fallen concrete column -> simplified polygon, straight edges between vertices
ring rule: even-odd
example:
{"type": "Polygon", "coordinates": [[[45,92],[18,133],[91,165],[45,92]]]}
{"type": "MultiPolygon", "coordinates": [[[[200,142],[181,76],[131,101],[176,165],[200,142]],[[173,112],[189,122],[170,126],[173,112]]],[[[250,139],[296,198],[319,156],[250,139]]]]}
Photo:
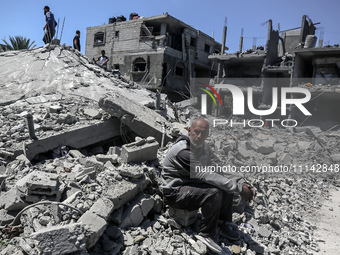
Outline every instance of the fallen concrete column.
{"type": "MultiPolygon", "coordinates": [[[[135,102],[116,92],[115,94],[110,94],[105,96],[99,100],[99,106],[104,110],[113,116],[121,119],[121,122],[126,125],[132,130],[139,135],[143,137],[153,136],[161,145],[163,134],[163,130],[162,123],[164,123],[166,127],[171,127],[171,124],[163,117],[154,111],[144,106],[139,103],[135,102]]],[[[172,138],[170,135],[170,129],[166,128],[165,127],[164,144],[170,141],[172,138]]]]}
{"type": "MultiPolygon", "coordinates": [[[[109,120],[99,124],[91,125],[79,128],[78,129],[34,141],[25,145],[25,153],[27,158],[31,160],[38,154],[46,152],[63,145],[78,149],[115,137],[120,135],[120,121],[113,118],[109,120]]],[[[22,154],[22,151],[16,151],[15,154],[22,154]]]]}

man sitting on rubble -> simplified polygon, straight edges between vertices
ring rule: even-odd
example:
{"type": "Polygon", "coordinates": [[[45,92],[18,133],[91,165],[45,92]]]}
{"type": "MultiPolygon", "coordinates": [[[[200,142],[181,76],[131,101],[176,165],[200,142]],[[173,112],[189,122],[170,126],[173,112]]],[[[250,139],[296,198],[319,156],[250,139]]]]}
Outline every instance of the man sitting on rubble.
{"type": "Polygon", "coordinates": [[[93,60],[95,63],[99,61],[98,65],[101,66],[105,71],[107,68],[107,63],[109,60],[110,59],[106,56],[105,55],[105,50],[102,50],[101,52],[101,56],[95,60],[93,57],[93,60]]]}
{"type": "Polygon", "coordinates": [[[217,253],[222,253],[222,248],[212,240],[216,236],[219,220],[220,222],[220,231],[223,236],[231,240],[238,240],[240,236],[239,232],[231,227],[228,223],[232,222],[232,210],[233,194],[240,194],[243,199],[249,201],[255,197],[255,188],[250,185],[241,177],[235,174],[229,173],[218,174],[198,170],[208,166],[221,166],[220,162],[205,142],[209,134],[209,124],[205,119],[199,118],[194,121],[189,129],[189,136],[180,136],[172,147],[168,152],[163,162],[162,179],[162,187],[165,203],[174,208],[192,211],[201,208],[202,216],[202,220],[200,228],[200,232],[196,237],[208,246],[208,248],[217,253]]]}

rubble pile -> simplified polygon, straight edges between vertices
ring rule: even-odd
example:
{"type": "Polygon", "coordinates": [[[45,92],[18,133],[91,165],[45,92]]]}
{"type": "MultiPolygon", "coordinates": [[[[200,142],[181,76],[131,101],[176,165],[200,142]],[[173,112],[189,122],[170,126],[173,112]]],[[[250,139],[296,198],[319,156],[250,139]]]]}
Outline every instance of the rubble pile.
{"type": "MultiPolygon", "coordinates": [[[[196,238],[201,218],[200,212],[192,218],[181,221],[175,219],[174,212],[164,205],[159,185],[163,159],[173,143],[168,141],[180,131],[184,132],[182,123],[171,123],[175,118],[188,125],[189,101],[176,105],[177,111],[173,116],[168,112],[162,116],[146,107],[153,108],[154,95],[133,84],[127,83],[91,64],[85,57],[66,46],[50,46],[31,51],[9,52],[1,53],[0,56],[7,64],[0,67],[0,74],[5,78],[0,83],[5,95],[0,112],[1,131],[0,138],[0,254],[122,254],[126,255],[145,254],[212,254],[205,245],[196,238]],[[106,122],[116,118],[119,123],[129,125],[139,137],[123,137],[126,144],[111,144],[109,148],[99,144],[77,149],[63,145],[57,145],[49,156],[38,155],[33,162],[24,148],[27,143],[35,143],[62,133],[70,133],[78,127],[106,122]],[[27,113],[32,113],[37,141],[30,137],[26,122],[27,113]],[[7,63],[19,63],[19,58],[27,68],[12,68],[7,63]]],[[[312,254],[318,251],[318,243],[323,241],[314,237],[315,219],[323,200],[328,198],[330,186],[339,184],[336,177],[339,169],[340,153],[340,138],[336,131],[323,132],[317,127],[273,128],[233,128],[221,125],[213,129],[207,141],[222,161],[223,165],[245,176],[257,189],[258,194],[254,202],[249,205],[236,196],[233,217],[234,227],[238,227],[242,234],[240,240],[232,242],[218,235],[218,242],[222,247],[225,254],[312,254]],[[269,172],[269,168],[288,166],[291,172],[269,172]],[[253,166],[256,171],[240,171],[253,166]],[[325,164],[328,171],[323,171],[325,164]]],[[[124,136],[124,132],[116,135],[124,136]]]]}

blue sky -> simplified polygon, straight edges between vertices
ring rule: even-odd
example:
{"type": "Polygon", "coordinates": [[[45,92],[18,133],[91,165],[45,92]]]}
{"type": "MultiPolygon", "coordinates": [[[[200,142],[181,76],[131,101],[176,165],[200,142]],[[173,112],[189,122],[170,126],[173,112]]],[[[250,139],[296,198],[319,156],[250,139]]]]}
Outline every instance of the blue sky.
{"type": "Polygon", "coordinates": [[[340,23],[339,18],[340,0],[256,0],[240,0],[236,1],[224,0],[212,0],[208,1],[194,0],[141,0],[137,1],[125,0],[118,1],[68,0],[49,1],[33,0],[0,0],[0,39],[10,36],[22,35],[35,41],[38,47],[43,45],[42,39],[45,20],[43,13],[43,6],[49,5],[57,20],[60,18],[59,38],[63,18],[66,17],[61,43],[72,45],[72,40],[78,28],[81,32],[81,40],[82,54],[85,50],[86,27],[107,24],[110,17],[122,15],[128,18],[131,12],[135,12],[144,17],[158,15],[166,12],[199,30],[211,36],[214,30],[214,37],[218,42],[222,42],[222,32],[226,16],[228,29],[226,45],[231,49],[227,52],[237,52],[241,30],[244,29],[244,50],[252,47],[253,37],[257,37],[257,45],[265,45],[267,33],[267,26],[262,24],[272,18],[274,29],[278,29],[278,22],[282,30],[293,28],[301,26],[302,15],[308,15],[314,23],[321,22],[316,33],[317,37],[322,29],[324,33],[324,42],[333,45],[340,42],[340,23]]]}

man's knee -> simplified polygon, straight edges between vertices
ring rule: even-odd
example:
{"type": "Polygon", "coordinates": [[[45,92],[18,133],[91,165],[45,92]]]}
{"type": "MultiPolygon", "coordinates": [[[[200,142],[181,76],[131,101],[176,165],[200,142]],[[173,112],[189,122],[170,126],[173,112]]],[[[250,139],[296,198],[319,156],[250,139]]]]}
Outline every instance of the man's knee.
{"type": "Polygon", "coordinates": [[[215,188],[209,188],[207,191],[206,202],[213,203],[220,203],[222,200],[223,193],[221,189],[215,188]]]}

